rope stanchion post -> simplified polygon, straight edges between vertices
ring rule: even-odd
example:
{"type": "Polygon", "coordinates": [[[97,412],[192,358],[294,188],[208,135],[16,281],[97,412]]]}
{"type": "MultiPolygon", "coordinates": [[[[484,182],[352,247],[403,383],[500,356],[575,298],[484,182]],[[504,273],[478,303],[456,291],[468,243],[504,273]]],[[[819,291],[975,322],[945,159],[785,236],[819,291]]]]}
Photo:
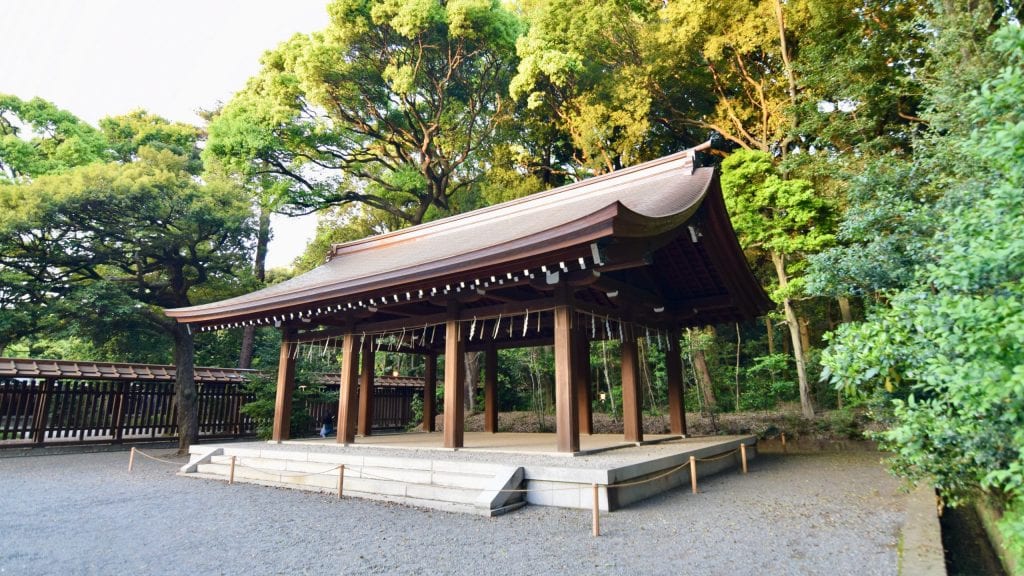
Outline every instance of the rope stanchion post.
{"type": "Polygon", "coordinates": [[[337,496],[339,500],[342,498],[343,494],[344,477],[345,469],[345,465],[341,464],[338,468],[337,496]]]}
{"type": "Polygon", "coordinates": [[[229,481],[229,485],[233,485],[234,481],[235,473],[236,460],[236,456],[231,456],[230,463],[229,481]]]}
{"type": "Polygon", "coordinates": [[[697,479],[696,458],[691,455],[689,459],[691,482],[692,493],[696,495],[698,491],[697,484],[697,479]]]}
{"type": "Polygon", "coordinates": [[[136,448],[133,446],[132,448],[131,446],[130,456],[128,466],[128,472],[131,473],[133,469],[136,448]]]}
{"type": "Polygon", "coordinates": [[[593,483],[592,486],[593,496],[592,519],[592,532],[594,537],[600,536],[600,520],[599,497],[599,489],[597,483],[593,483]]]}
{"type": "Polygon", "coordinates": [[[744,475],[748,473],[747,463],[746,444],[741,442],[740,447],[741,460],[742,466],[742,471],[744,475]]]}

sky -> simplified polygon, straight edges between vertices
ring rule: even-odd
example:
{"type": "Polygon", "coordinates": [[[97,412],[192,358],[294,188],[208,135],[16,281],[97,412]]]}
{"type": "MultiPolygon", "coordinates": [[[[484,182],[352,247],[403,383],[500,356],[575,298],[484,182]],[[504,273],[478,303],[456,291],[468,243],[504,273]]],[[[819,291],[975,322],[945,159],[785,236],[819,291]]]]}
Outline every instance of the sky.
{"type": "MultiPolygon", "coordinates": [[[[211,109],[231,98],[259,68],[260,55],[298,32],[308,33],[327,27],[326,0],[0,0],[0,91],[26,99],[39,96],[93,124],[103,117],[122,114],[141,108],[174,121],[203,125],[196,110],[211,109]]],[[[268,267],[288,265],[315,232],[315,217],[293,218],[273,219],[274,239],[269,248],[268,267]]]]}

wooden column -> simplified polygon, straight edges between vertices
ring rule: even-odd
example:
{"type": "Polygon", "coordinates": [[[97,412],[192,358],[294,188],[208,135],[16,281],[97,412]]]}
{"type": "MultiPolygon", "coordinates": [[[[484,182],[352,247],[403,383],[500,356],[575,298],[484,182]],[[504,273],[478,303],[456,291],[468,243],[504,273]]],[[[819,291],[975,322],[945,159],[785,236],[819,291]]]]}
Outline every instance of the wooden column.
{"type": "Polygon", "coordinates": [[[593,434],[592,396],[592,388],[590,364],[590,342],[584,330],[573,330],[574,342],[576,348],[574,358],[576,362],[574,373],[574,378],[576,389],[578,423],[579,433],[589,435],[593,434]]]}
{"type": "Polygon", "coordinates": [[[295,331],[291,329],[282,329],[278,374],[276,388],[276,396],[274,418],[272,433],[272,441],[279,442],[289,439],[292,407],[292,397],[295,385],[294,376],[295,372],[294,343],[295,331]]]}
{"type": "Polygon", "coordinates": [[[374,372],[375,368],[374,336],[368,336],[364,338],[361,354],[361,368],[359,380],[359,393],[358,400],[359,406],[357,431],[359,435],[368,436],[372,435],[372,427],[374,415],[374,372]]]}
{"type": "Polygon", "coordinates": [[[489,341],[485,350],[485,372],[484,389],[485,401],[484,432],[496,433],[498,429],[497,382],[497,362],[498,356],[497,349],[493,341],[489,341]]]}
{"type": "Polygon", "coordinates": [[[434,432],[436,429],[435,423],[437,412],[436,407],[437,361],[437,357],[436,353],[430,352],[425,356],[424,379],[423,404],[423,430],[426,432],[434,432]]]}
{"type": "Polygon", "coordinates": [[[669,408],[670,430],[672,434],[683,435],[687,434],[683,378],[682,369],[680,342],[680,328],[674,328],[669,331],[668,340],[668,349],[665,356],[666,370],[666,379],[669,408]]]}
{"type": "MultiPolygon", "coordinates": [[[[41,383],[39,392],[37,397],[33,420],[33,426],[32,439],[34,443],[41,444],[45,442],[49,412],[50,399],[52,392],[54,379],[48,378],[41,383]]],[[[121,428],[117,424],[117,413],[122,416],[121,420],[123,423],[124,399],[123,392],[116,397],[120,407],[119,411],[115,411],[115,423],[114,428],[115,442],[121,442],[121,428]]],[[[119,385],[122,391],[128,382],[120,382],[119,385]]]]}
{"type": "Polygon", "coordinates": [[[640,380],[637,342],[633,334],[627,334],[621,345],[622,399],[624,430],[624,439],[628,442],[639,442],[643,441],[642,404],[642,397],[640,393],[640,380]]]}
{"type": "Polygon", "coordinates": [[[444,448],[463,448],[464,436],[464,394],[465,390],[464,345],[461,326],[456,314],[452,313],[446,323],[445,364],[444,399],[445,406],[444,413],[444,448]]]}
{"type": "Polygon", "coordinates": [[[357,410],[356,399],[358,371],[358,343],[355,335],[346,333],[343,337],[342,354],[342,364],[339,394],[339,404],[337,420],[337,442],[343,444],[354,443],[357,425],[357,410]]]}
{"type": "Polygon", "coordinates": [[[571,306],[561,305],[554,309],[554,343],[557,451],[562,452],[579,452],[579,429],[577,397],[577,383],[574,376],[577,363],[575,345],[571,327],[572,321],[571,306]]]}

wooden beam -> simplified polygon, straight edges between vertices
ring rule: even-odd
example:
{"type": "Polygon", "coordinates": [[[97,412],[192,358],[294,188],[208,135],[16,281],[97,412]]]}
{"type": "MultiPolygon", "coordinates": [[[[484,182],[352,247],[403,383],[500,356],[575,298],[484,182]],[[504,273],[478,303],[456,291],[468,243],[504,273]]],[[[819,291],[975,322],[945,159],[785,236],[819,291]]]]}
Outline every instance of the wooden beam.
{"type": "Polygon", "coordinates": [[[621,373],[624,434],[625,442],[643,442],[642,402],[642,397],[640,393],[640,378],[637,342],[635,336],[627,333],[621,345],[621,373]]]}
{"type": "Polygon", "coordinates": [[[295,331],[285,328],[281,333],[281,341],[276,389],[275,409],[272,433],[272,441],[279,442],[290,439],[290,426],[292,407],[292,397],[295,386],[294,373],[295,375],[294,342],[295,331]]]}
{"type": "Polygon", "coordinates": [[[357,423],[357,411],[356,399],[358,371],[358,344],[355,334],[348,333],[343,336],[341,380],[339,392],[339,402],[337,424],[337,443],[348,444],[354,443],[357,423]]]}
{"type": "Polygon", "coordinates": [[[652,310],[657,307],[664,307],[665,303],[664,299],[659,295],[646,289],[635,286],[631,284],[614,279],[606,275],[603,275],[593,283],[593,287],[604,291],[608,297],[614,299],[618,302],[623,301],[627,301],[639,307],[641,304],[652,310]]]}
{"type": "Polygon", "coordinates": [[[457,312],[454,307],[446,324],[445,368],[444,399],[445,406],[444,415],[444,448],[463,448],[464,436],[464,392],[465,384],[464,371],[464,343],[461,326],[457,312]]]}
{"type": "Polygon", "coordinates": [[[554,353],[555,367],[556,417],[557,451],[571,453],[579,451],[579,434],[577,410],[576,387],[574,372],[576,364],[572,330],[572,307],[567,305],[560,305],[554,309],[555,339],[554,353]]]}
{"type": "Polygon", "coordinates": [[[426,432],[435,432],[436,428],[435,423],[437,413],[436,406],[437,364],[437,357],[436,353],[430,352],[425,355],[424,378],[423,405],[423,430],[426,432]]]}
{"type": "Polygon", "coordinates": [[[360,355],[361,367],[359,379],[359,394],[358,401],[359,405],[357,433],[363,436],[372,436],[372,427],[374,415],[374,376],[375,364],[374,343],[375,337],[368,336],[364,339],[360,355]]]}
{"type": "Polygon", "coordinates": [[[574,372],[574,377],[577,399],[577,412],[579,433],[589,435],[593,434],[592,395],[592,388],[590,364],[590,349],[589,340],[583,327],[577,327],[573,332],[574,337],[576,366],[574,372]]]}
{"type": "Polygon", "coordinates": [[[686,435],[685,389],[683,382],[680,342],[680,330],[677,326],[669,330],[668,341],[668,349],[665,353],[666,375],[666,382],[668,394],[670,428],[671,434],[686,435]]]}
{"type": "Polygon", "coordinates": [[[497,348],[492,340],[485,349],[485,368],[484,391],[485,399],[484,432],[495,433],[498,431],[497,381],[497,365],[498,357],[497,348]]]}

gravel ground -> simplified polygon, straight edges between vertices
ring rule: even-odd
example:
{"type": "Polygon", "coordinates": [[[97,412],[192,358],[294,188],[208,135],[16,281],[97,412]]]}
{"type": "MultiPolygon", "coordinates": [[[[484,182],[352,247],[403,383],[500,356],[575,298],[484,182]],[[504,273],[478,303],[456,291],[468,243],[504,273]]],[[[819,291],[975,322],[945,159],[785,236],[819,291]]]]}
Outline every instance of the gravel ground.
{"type": "Polygon", "coordinates": [[[849,452],[806,455],[763,454],[751,463],[749,476],[727,472],[702,480],[698,496],[684,488],[602,517],[602,537],[590,536],[590,512],[530,506],[505,516],[490,518],[415,509],[403,506],[299,491],[180,478],[172,465],[137,458],[134,473],[126,473],[127,452],[0,458],[0,574],[22,575],[43,574],[493,574],[689,574],[712,575],[755,574],[897,574],[897,538],[904,518],[904,497],[873,453],[849,452]]]}

